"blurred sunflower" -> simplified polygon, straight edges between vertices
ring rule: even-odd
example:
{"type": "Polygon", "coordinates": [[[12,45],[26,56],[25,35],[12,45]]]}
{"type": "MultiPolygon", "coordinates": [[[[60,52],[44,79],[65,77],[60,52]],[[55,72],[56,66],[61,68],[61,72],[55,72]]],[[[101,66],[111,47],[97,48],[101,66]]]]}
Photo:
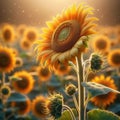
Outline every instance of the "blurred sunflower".
{"type": "Polygon", "coordinates": [[[24,39],[30,42],[35,42],[33,41],[38,40],[38,36],[39,36],[37,29],[32,27],[27,28],[24,32],[24,39]]]}
{"type": "Polygon", "coordinates": [[[13,26],[9,24],[5,24],[2,29],[2,38],[4,41],[5,42],[9,42],[9,43],[14,41],[16,36],[15,34],[14,27],[13,26]]]}
{"type": "Polygon", "coordinates": [[[69,74],[69,73],[71,69],[71,67],[67,64],[58,64],[58,66],[55,66],[54,69],[54,73],[59,76],[63,76],[64,75],[69,74]]]}
{"type": "Polygon", "coordinates": [[[17,102],[13,102],[12,101],[11,106],[14,107],[18,108],[18,114],[23,115],[28,114],[30,112],[31,108],[31,102],[29,98],[27,98],[26,101],[17,102]]]}
{"type": "Polygon", "coordinates": [[[12,50],[9,48],[0,46],[0,72],[10,72],[14,69],[15,65],[15,55],[14,55],[12,50]]]}
{"type": "Polygon", "coordinates": [[[28,27],[24,24],[20,24],[17,28],[18,35],[21,36],[25,33],[24,32],[27,28],[28,27]]]}
{"type": "Polygon", "coordinates": [[[84,37],[85,39],[83,40],[83,36],[88,36],[96,32],[94,30],[93,32],[93,27],[97,25],[93,23],[95,22],[93,21],[98,20],[94,17],[87,17],[88,15],[93,13],[92,10],[93,10],[92,8],[87,6],[87,5],[80,4],[78,7],[75,5],[73,5],[64,11],[63,12],[61,15],[57,15],[57,16],[53,18],[53,20],[46,23],[48,27],[49,28],[43,28],[43,33],[41,34],[42,40],[39,40],[35,42],[37,45],[35,49],[35,50],[37,53],[37,57],[41,64],[44,65],[45,65],[51,68],[53,66],[59,64],[59,62],[65,62],[72,59],[73,58],[77,55],[84,51],[86,47],[84,43],[88,41],[87,37],[84,37]]]}
{"type": "MultiPolygon", "coordinates": [[[[92,102],[97,106],[102,108],[106,108],[107,106],[114,102],[117,96],[117,93],[111,92],[107,93],[109,94],[101,95],[97,96],[91,99],[92,102]]],[[[111,77],[106,77],[104,75],[98,76],[100,77],[97,76],[90,81],[95,82],[103,85],[111,88],[116,90],[117,88],[114,82],[115,81],[110,78],[111,77]]]]}
{"type": "Polygon", "coordinates": [[[39,66],[37,69],[37,73],[40,81],[44,82],[49,80],[50,79],[52,74],[51,73],[47,67],[45,67],[39,66]]]}
{"type": "Polygon", "coordinates": [[[98,51],[103,53],[107,53],[105,52],[109,51],[110,47],[111,47],[111,43],[108,37],[104,36],[105,35],[102,35],[95,37],[93,43],[93,47],[94,51],[98,51]]]}
{"type": "Polygon", "coordinates": [[[13,76],[17,78],[20,78],[22,80],[13,81],[12,84],[15,90],[21,93],[26,94],[27,94],[33,89],[34,85],[34,80],[31,74],[30,74],[26,71],[18,71],[20,72],[16,72],[13,76]]]}
{"type": "Polygon", "coordinates": [[[3,96],[8,98],[11,94],[11,90],[9,86],[5,85],[4,85],[0,88],[0,92],[3,96]]]}
{"type": "Polygon", "coordinates": [[[39,96],[35,98],[32,102],[32,111],[35,116],[41,118],[45,118],[49,113],[49,111],[47,107],[47,99],[46,98],[42,96],[39,96]]]}
{"type": "Polygon", "coordinates": [[[17,56],[19,54],[17,49],[13,48],[11,48],[12,51],[15,56],[17,56]]]}
{"type": "Polygon", "coordinates": [[[18,57],[16,57],[16,67],[21,67],[23,65],[23,61],[22,58],[18,57]]]}
{"type": "Polygon", "coordinates": [[[31,48],[32,44],[28,41],[23,39],[23,41],[22,39],[20,45],[23,50],[29,50],[31,48]]]}
{"type": "Polygon", "coordinates": [[[120,67],[120,49],[117,49],[110,51],[108,55],[108,62],[111,66],[116,67],[120,67]]]}

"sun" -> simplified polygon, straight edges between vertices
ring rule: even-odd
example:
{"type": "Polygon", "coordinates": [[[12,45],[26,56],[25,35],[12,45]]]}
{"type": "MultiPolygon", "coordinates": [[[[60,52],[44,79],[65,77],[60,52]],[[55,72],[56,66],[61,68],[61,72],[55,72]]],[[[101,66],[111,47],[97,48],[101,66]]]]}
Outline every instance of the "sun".
{"type": "MultiPolygon", "coordinates": [[[[109,92],[108,94],[102,95],[97,96],[91,99],[92,102],[97,106],[101,108],[105,108],[115,101],[116,97],[117,97],[117,93],[109,92]]],[[[106,77],[103,75],[99,75],[101,76],[97,76],[92,79],[91,82],[95,82],[103,85],[111,88],[116,90],[117,88],[114,82],[114,80],[113,80],[109,77],[110,76],[106,77]]]]}
{"type": "Polygon", "coordinates": [[[83,53],[86,47],[83,42],[84,40],[84,42],[88,41],[87,37],[84,37],[95,33],[96,32],[92,29],[97,25],[93,22],[98,19],[94,17],[88,17],[88,15],[93,13],[93,9],[92,8],[87,6],[87,5],[80,4],[79,6],[73,5],[64,11],[63,10],[62,14],[58,15],[55,17],[53,17],[52,21],[46,22],[46,23],[48,27],[46,28],[42,28],[43,32],[41,35],[41,40],[39,40],[35,42],[37,46],[36,47],[35,49],[37,53],[37,57],[41,64],[41,65],[45,65],[49,67],[59,64],[61,62],[65,62],[72,59],[77,55],[81,54],[82,51],[83,53]]]}

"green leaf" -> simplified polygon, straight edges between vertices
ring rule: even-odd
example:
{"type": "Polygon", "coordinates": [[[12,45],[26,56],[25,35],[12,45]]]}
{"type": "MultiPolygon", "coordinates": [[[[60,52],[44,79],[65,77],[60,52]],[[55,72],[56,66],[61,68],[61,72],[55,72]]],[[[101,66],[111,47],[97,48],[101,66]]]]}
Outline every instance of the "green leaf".
{"type": "MultiPolygon", "coordinates": [[[[62,113],[62,116],[56,120],[72,120],[71,116],[68,110],[66,110],[62,113]]],[[[76,117],[77,117],[77,113],[76,109],[72,109],[73,112],[76,117]]]]}
{"type": "Polygon", "coordinates": [[[100,95],[106,94],[110,92],[112,92],[119,93],[120,95],[120,92],[111,88],[108,87],[101,84],[100,84],[93,82],[83,82],[82,85],[84,87],[87,89],[91,96],[92,97],[94,97],[100,95]]]}
{"type": "Polygon", "coordinates": [[[88,120],[120,120],[120,117],[113,113],[109,111],[97,109],[94,109],[88,112],[88,120]]]}
{"type": "Polygon", "coordinates": [[[16,81],[23,80],[21,78],[13,76],[11,76],[8,78],[12,81],[16,81]]]}
{"type": "Polygon", "coordinates": [[[26,100],[26,96],[22,94],[18,93],[12,93],[10,97],[8,98],[7,102],[18,101],[16,102],[25,101],[26,100]]]}

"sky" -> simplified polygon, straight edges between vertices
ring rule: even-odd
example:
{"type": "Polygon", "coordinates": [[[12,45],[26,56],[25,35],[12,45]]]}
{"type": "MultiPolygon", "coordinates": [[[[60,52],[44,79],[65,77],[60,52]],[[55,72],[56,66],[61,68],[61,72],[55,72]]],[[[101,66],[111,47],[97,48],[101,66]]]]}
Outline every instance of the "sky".
{"type": "Polygon", "coordinates": [[[52,20],[51,19],[52,17],[59,13],[66,8],[71,5],[75,3],[78,4],[82,2],[86,2],[88,5],[92,6],[95,10],[95,15],[93,16],[97,16],[100,19],[99,22],[100,25],[115,25],[120,24],[120,0],[0,0],[0,23],[6,23],[6,22],[14,24],[24,24],[40,26],[44,26],[46,21],[52,20]]]}

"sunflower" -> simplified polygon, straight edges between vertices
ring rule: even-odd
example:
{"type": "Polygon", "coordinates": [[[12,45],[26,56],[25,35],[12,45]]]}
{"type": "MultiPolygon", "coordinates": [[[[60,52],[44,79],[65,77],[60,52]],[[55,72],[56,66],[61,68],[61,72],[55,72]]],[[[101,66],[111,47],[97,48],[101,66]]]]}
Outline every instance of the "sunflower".
{"type": "Polygon", "coordinates": [[[68,74],[69,74],[70,70],[71,70],[70,66],[69,66],[66,64],[58,64],[58,66],[55,66],[54,69],[55,74],[61,76],[68,74]]]}
{"type": "Polygon", "coordinates": [[[9,86],[5,85],[3,85],[0,89],[0,94],[1,92],[3,96],[7,98],[11,95],[11,90],[9,86]]]}
{"type": "Polygon", "coordinates": [[[30,42],[33,42],[38,39],[38,33],[37,29],[33,28],[34,27],[31,27],[27,28],[24,32],[24,39],[30,42]]]}
{"type": "Polygon", "coordinates": [[[86,17],[90,14],[92,14],[92,8],[82,4],[81,3],[78,7],[75,5],[73,5],[64,11],[63,12],[61,15],[57,15],[57,16],[53,18],[53,20],[46,23],[48,27],[49,28],[43,28],[43,33],[41,34],[42,40],[39,40],[35,42],[37,46],[36,46],[35,50],[37,53],[37,57],[41,64],[41,65],[45,65],[51,68],[51,67],[55,66],[61,62],[65,62],[72,59],[77,55],[84,51],[86,47],[85,47],[84,43],[89,40],[84,36],[88,36],[96,32],[93,29],[93,27],[97,24],[94,24],[94,21],[97,20],[96,18],[92,17],[86,17]]]}
{"type": "MultiPolygon", "coordinates": [[[[113,103],[117,96],[117,93],[109,92],[108,94],[102,95],[97,96],[91,99],[92,102],[97,106],[103,108],[105,108],[112,103],[113,103]]],[[[109,77],[110,76],[106,77],[104,75],[98,76],[100,77],[97,76],[90,81],[95,82],[103,85],[111,88],[116,90],[117,88],[114,82],[114,80],[113,80],[109,77]]]]}
{"type": "Polygon", "coordinates": [[[49,113],[49,111],[47,107],[47,99],[46,98],[42,96],[39,96],[35,98],[32,102],[32,111],[35,116],[41,118],[45,118],[49,113]]]}
{"type": "Polygon", "coordinates": [[[14,55],[17,56],[19,55],[17,54],[19,54],[17,49],[13,48],[11,48],[14,55]]]}
{"type": "Polygon", "coordinates": [[[40,81],[44,82],[49,80],[50,79],[52,74],[51,73],[47,67],[45,67],[39,66],[37,69],[37,73],[40,81]]]}
{"type": "Polygon", "coordinates": [[[23,115],[28,114],[30,112],[31,108],[31,102],[29,98],[27,98],[26,101],[14,102],[11,103],[11,106],[17,108],[18,108],[18,114],[23,115]]]}
{"type": "Polygon", "coordinates": [[[23,65],[23,61],[22,58],[18,57],[16,57],[16,67],[21,67],[23,65]]]}
{"type": "Polygon", "coordinates": [[[23,35],[25,30],[26,30],[27,26],[24,24],[20,24],[17,28],[18,35],[21,36],[23,35]]]}
{"type": "Polygon", "coordinates": [[[109,52],[108,57],[108,62],[111,66],[116,67],[120,67],[120,49],[114,49],[116,50],[111,50],[113,51],[109,52]]]}
{"type": "Polygon", "coordinates": [[[29,50],[30,49],[32,44],[28,41],[23,39],[23,41],[22,39],[20,45],[23,50],[29,50]]]}
{"type": "Polygon", "coordinates": [[[2,29],[2,39],[6,42],[13,42],[14,41],[16,36],[15,33],[13,26],[9,24],[5,24],[2,29]]]}
{"type": "Polygon", "coordinates": [[[14,81],[13,80],[12,84],[15,90],[21,93],[27,94],[33,89],[34,85],[34,80],[31,74],[30,74],[26,71],[18,71],[20,72],[16,72],[13,76],[17,78],[20,78],[20,80],[14,81]]]}
{"type": "Polygon", "coordinates": [[[103,53],[107,53],[105,52],[109,51],[110,47],[111,47],[111,43],[108,37],[104,36],[105,35],[102,35],[95,37],[93,43],[93,47],[94,51],[98,51],[103,53]]]}
{"type": "Polygon", "coordinates": [[[9,48],[0,46],[0,72],[9,72],[13,70],[15,66],[15,55],[14,55],[12,50],[9,48]]]}

